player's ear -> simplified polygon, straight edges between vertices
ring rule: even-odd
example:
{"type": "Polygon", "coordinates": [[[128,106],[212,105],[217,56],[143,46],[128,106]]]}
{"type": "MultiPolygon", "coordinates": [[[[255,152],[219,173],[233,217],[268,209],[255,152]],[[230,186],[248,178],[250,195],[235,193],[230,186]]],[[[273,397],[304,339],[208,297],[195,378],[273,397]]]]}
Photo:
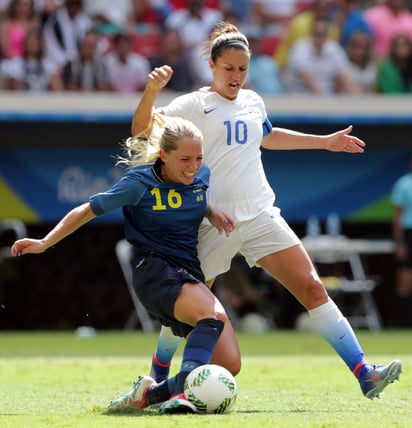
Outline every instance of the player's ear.
{"type": "Polygon", "coordinates": [[[162,162],[165,163],[166,163],[168,158],[167,157],[167,153],[162,149],[160,149],[159,154],[159,156],[162,162]]]}

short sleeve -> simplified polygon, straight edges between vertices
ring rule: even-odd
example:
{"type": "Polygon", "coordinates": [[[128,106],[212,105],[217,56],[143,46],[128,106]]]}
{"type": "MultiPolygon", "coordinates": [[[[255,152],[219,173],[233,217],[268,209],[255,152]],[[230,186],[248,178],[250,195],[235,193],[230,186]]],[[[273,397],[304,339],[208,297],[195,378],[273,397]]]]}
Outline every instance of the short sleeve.
{"type": "Polygon", "coordinates": [[[271,123],[267,117],[263,124],[263,135],[264,137],[268,135],[269,135],[273,128],[271,123]]]}
{"type": "Polygon", "coordinates": [[[147,188],[147,185],[141,182],[137,173],[129,171],[115,184],[109,190],[91,196],[89,199],[93,212],[98,216],[102,215],[115,209],[128,205],[136,205],[143,195],[147,188]]]}

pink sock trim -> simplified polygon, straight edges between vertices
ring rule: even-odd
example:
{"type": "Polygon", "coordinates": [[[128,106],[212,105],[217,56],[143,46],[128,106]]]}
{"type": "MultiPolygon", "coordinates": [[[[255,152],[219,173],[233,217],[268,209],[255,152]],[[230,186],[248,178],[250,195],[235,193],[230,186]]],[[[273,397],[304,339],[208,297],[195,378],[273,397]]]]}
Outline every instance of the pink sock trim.
{"type": "Polygon", "coordinates": [[[359,376],[359,372],[362,367],[366,364],[366,361],[362,361],[358,363],[353,370],[354,375],[358,378],[359,376]]]}
{"type": "Polygon", "coordinates": [[[170,367],[171,363],[172,362],[165,363],[161,363],[158,359],[156,353],[153,356],[153,362],[157,365],[161,367],[170,367]]]}

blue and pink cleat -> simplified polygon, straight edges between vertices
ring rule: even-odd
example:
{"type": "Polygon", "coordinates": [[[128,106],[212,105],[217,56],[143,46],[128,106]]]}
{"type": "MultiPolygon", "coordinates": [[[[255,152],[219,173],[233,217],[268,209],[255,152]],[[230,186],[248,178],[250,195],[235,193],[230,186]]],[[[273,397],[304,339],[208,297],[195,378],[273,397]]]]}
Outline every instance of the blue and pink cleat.
{"type": "Polygon", "coordinates": [[[399,380],[400,375],[402,371],[402,362],[399,360],[395,360],[385,366],[371,365],[359,379],[361,390],[366,397],[370,399],[379,398],[380,393],[390,384],[395,382],[395,380],[399,380]]]}

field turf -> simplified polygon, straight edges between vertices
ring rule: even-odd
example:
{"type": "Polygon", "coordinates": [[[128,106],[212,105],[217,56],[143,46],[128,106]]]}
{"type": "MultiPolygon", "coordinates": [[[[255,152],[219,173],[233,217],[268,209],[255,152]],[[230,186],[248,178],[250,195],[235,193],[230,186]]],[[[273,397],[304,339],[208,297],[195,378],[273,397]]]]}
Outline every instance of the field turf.
{"type": "MultiPolygon", "coordinates": [[[[242,333],[238,335],[243,357],[243,368],[237,379],[239,390],[238,399],[232,412],[226,415],[161,415],[154,409],[111,415],[106,414],[105,409],[110,400],[127,392],[138,375],[148,373],[157,335],[138,332],[98,332],[94,338],[79,338],[72,332],[0,332],[0,428],[71,427],[81,428],[148,427],[170,428],[181,427],[211,428],[316,427],[412,427],[412,375],[412,330],[372,333],[365,330],[357,331],[360,341],[370,362],[384,364],[395,358],[400,358],[405,366],[399,382],[389,385],[379,400],[369,400],[363,397],[356,380],[332,349],[315,332],[275,331],[263,334],[250,334],[242,333]]],[[[172,368],[172,373],[178,370],[181,354],[181,347],[172,368]]]]}

